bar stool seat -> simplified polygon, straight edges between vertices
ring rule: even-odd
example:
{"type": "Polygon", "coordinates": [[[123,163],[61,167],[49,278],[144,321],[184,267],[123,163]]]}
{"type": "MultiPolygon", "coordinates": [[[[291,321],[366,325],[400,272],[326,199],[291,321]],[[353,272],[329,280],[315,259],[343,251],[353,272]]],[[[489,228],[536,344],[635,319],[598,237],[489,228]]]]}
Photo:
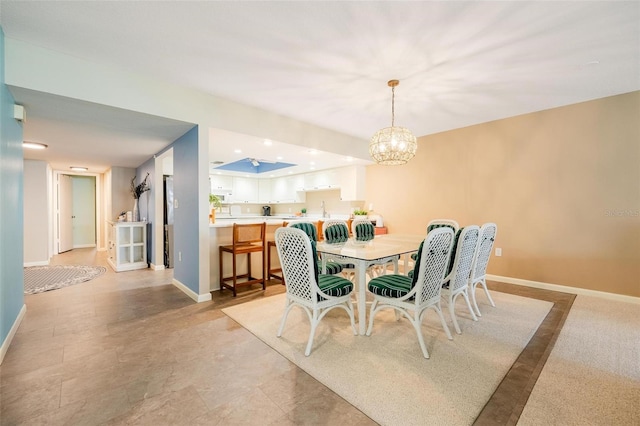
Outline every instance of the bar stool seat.
{"type": "Polygon", "coordinates": [[[223,245],[219,246],[219,260],[220,290],[227,288],[233,291],[233,296],[237,296],[237,287],[242,286],[250,286],[254,284],[262,284],[263,291],[266,287],[265,270],[266,228],[266,222],[258,224],[233,224],[233,241],[231,245],[223,245]],[[251,254],[257,252],[262,253],[262,258],[261,277],[253,277],[251,269],[251,254]],[[223,253],[227,252],[232,255],[232,275],[228,277],[224,277],[223,268],[223,253]],[[247,272],[243,274],[238,275],[237,270],[237,256],[247,254],[247,272]],[[244,280],[239,283],[239,279],[244,280]]]}

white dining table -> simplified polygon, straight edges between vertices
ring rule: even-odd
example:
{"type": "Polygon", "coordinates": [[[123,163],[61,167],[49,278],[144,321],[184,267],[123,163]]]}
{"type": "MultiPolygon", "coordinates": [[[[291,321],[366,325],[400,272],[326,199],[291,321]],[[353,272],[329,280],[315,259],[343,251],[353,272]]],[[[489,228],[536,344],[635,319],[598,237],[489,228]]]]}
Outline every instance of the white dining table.
{"type": "Polygon", "coordinates": [[[322,241],[317,244],[317,250],[322,256],[322,264],[323,272],[326,272],[325,266],[327,259],[333,259],[343,263],[350,263],[355,265],[355,283],[358,294],[357,300],[359,331],[360,336],[365,334],[366,320],[366,270],[373,265],[386,265],[391,262],[394,264],[394,273],[398,273],[398,260],[401,256],[416,252],[421,242],[425,239],[427,235],[401,234],[386,234],[377,236],[372,240],[365,242],[358,242],[351,238],[344,243],[332,244],[322,241]]]}

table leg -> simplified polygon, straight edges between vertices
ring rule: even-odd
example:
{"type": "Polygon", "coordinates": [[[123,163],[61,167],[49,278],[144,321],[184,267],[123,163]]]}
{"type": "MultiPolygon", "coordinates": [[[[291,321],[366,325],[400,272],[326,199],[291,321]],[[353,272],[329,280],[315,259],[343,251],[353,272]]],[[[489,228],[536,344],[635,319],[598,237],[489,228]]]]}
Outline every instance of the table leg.
{"type": "Polygon", "coordinates": [[[366,272],[367,266],[365,261],[361,260],[357,262],[357,269],[356,284],[358,287],[358,295],[357,306],[358,310],[359,332],[361,336],[365,336],[366,318],[366,272]]]}

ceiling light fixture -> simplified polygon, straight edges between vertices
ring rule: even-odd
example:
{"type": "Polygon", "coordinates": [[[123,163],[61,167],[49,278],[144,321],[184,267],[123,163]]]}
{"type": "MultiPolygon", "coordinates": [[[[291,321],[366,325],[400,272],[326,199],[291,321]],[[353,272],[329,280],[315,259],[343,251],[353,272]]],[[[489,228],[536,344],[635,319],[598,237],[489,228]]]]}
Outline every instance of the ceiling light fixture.
{"type": "Polygon", "coordinates": [[[260,165],[260,163],[255,159],[251,159],[251,164],[255,167],[261,166],[260,165]]]}
{"type": "Polygon", "coordinates": [[[70,169],[74,171],[83,172],[89,171],[87,167],[75,166],[71,166],[70,169]]]}
{"type": "Polygon", "coordinates": [[[370,140],[369,149],[371,156],[377,164],[388,165],[400,165],[405,164],[416,155],[417,148],[417,141],[415,136],[407,129],[403,127],[398,127],[394,125],[395,113],[394,109],[395,93],[395,87],[399,85],[399,80],[391,80],[387,83],[392,89],[392,118],[391,127],[384,128],[376,132],[370,140]]]}
{"type": "Polygon", "coordinates": [[[40,150],[48,148],[48,145],[41,143],[35,142],[23,141],[23,148],[33,149],[38,150],[40,150]]]}

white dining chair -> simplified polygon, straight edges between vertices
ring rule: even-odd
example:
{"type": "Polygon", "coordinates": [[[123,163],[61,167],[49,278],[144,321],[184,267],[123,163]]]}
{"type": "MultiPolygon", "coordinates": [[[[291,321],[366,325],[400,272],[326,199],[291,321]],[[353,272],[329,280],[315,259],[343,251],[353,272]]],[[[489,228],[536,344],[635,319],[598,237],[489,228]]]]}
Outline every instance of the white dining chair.
{"type": "Polygon", "coordinates": [[[481,315],[476,298],[476,287],[481,284],[489,302],[493,308],[495,304],[488,290],[486,282],[486,272],[488,263],[490,258],[497,233],[497,225],[494,223],[484,223],[480,229],[480,234],[478,246],[471,270],[469,281],[469,287],[474,308],[476,315],[480,317],[481,315]]]}
{"type": "Polygon", "coordinates": [[[309,319],[311,327],[305,353],[305,357],[310,355],[317,326],[327,313],[335,308],[342,308],[348,313],[354,335],[358,334],[355,326],[354,311],[351,296],[354,286],[352,282],[344,278],[334,275],[318,274],[317,253],[315,249],[315,244],[303,230],[290,227],[284,227],[276,229],[275,236],[276,245],[282,268],[286,290],[286,305],[280,326],[277,332],[278,337],[282,336],[288,315],[293,307],[297,306],[304,310],[309,319]]]}
{"type": "MultiPolygon", "coordinates": [[[[356,244],[363,244],[374,239],[375,237],[375,228],[372,222],[367,219],[354,219],[351,224],[351,232],[353,236],[353,239],[356,244]]],[[[370,278],[385,274],[387,266],[390,262],[386,262],[388,263],[371,265],[366,271],[370,278]]]]}
{"type": "Polygon", "coordinates": [[[449,270],[442,283],[442,297],[447,300],[449,312],[457,334],[461,334],[461,330],[456,318],[455,309],[455,303],[458,296],[462,295],[466,303],[473,320],[477,322],[477,318],[471,305],[468,293],[469,285],[468,287],[470,273],[479,237],[480,228],[476,225],[471,225],[460,229],[456,234],[453,245],[452,256],[449,266],[449,270]]]}
{"type": "Polygon", "coordinates": [[[369,323],[366,335],[371,336],[376,313],[384,309],[394,309],[397,321],[399,316],[403,316],[409,320],[416,332],[424,358],[429,358],[421,328],[422,322],[428,309],[433,309],[437,314],[448,339],[452,341],[452,336],[444,318],[441,307],[441,301],[442,281],[445,275],[451,252],[454,235],[453,230],[447,226],[430,232],[420,247],[418,253],[417,266],[413,278],[400,274],[389,274],[374,278],[368,283],[368,288],[374,299],[371,306],[369,317],[369,323]]]}
{"type": "MultiPolygon", "coordinates": [[[[330,244],[345,244],[349,238],[349,228],[346,221],[339,219],[328,219],[322,223],[323,236],[325,241],[330,244]]],[[[336,256],[327,254],[323,258],[323,262],[335,262],[342,265],[343,269],[341,273],[351,281],[355,281],[355,265],[346,261],[339,256],[336,256]]]]}

